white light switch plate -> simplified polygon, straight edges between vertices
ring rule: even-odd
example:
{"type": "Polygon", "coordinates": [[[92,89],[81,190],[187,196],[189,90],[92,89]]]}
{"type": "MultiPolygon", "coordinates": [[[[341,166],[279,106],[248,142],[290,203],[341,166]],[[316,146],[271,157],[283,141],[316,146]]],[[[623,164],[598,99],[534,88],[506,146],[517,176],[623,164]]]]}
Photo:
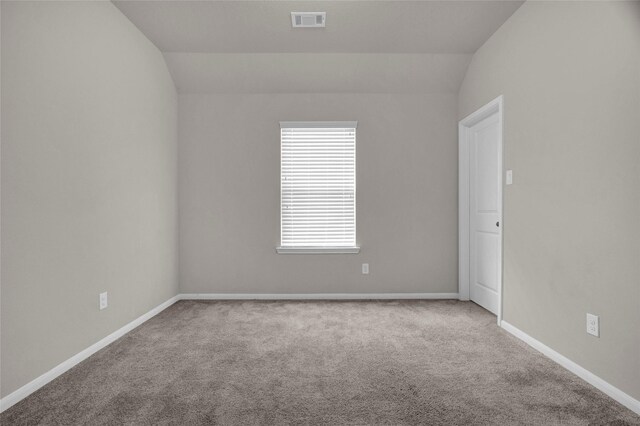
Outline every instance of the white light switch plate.
{"type": "Polygon", "coordinates": [[[362,274],[369,274],[369,264],[367,263],[363,263],[362,266],[362,274]]]}
{"type": "Polygon", "coordinates": [[[513,171],[511,170],[506,170],[506,185],[512,185],[513,183],[513,171]]]}
{"type": "Polygon", "coordinates": [[[587,317],[586,315],[587,321],[586,327],[587,329],[587,333],[597,337],[599,337],[599,317],[595,315],[587,313],[587,317]]]}
{"type": "Polygon", "coordinates": [[[102,310],[108,307],[108,293],[106,292],[102,293],[100,293],[99,298],[99,309],[102,310]]]}

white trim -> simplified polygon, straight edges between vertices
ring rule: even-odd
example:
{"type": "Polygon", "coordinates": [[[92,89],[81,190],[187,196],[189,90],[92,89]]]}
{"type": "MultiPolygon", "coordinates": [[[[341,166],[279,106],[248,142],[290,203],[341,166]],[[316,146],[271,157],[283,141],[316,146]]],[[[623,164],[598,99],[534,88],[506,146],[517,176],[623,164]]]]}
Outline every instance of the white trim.
{"type": "Polygon", "coordinates": [[[503,290],[503,268],[504,214],[503,209],[504,201],[503,178],[504,169],[503,164],[503,149],[504,141],[503,133],[504,113],[503,96],[501,95],[460,121],[458,126],[459,134],[459,226],[459,288],[460,300],[470,300],[470,274],[469,270],[470,258],[470,214],[469,210],[470,184],[469,168],[470,154],[469,149],[470,127],[496,113],[498,114],[499,150],[499,191],[498,198],[499,202],[500,240],[499,274],[497,323],[500,324],[502,318],[503,306],[502,296],[503,290]]]}
{"type": "Polygon", "coordinates": [[[357,121],[280,121],[280,128],[357,128],[357,121]]]}
{"type": "Polygon", "coordinates": [[[527,344],[571,372],[631,410],[640,415],[640,402],[624,392],[554,350],[512,325],[505,321],[501,321],[500,325],[503,329],[527,344]]]}
{"type": "Polygon", "coordinates": [[[358,254],[360,251],[360,247],[293,247],[277,247],[275,251],[279,254],[358,254]]]}
{"type": "Polygon", "coordinates": [[[78,353],[10,394],[0,400],[0,413],[6,410],[53,380],[100,350],[145,322],[176,302],[181,299],[179,294],[168,300],[139,317],[87,348],[78,353]]]}
{"type": "Polygon", "coordinates": [[[299,294],[283,293],[258,293],[254,294],[236,293],[211,293],[199,294],[184,294],[180,295],[182,300],[386,300],[409,299],[458,299],[458,293],[303,293],[299,294]]]}

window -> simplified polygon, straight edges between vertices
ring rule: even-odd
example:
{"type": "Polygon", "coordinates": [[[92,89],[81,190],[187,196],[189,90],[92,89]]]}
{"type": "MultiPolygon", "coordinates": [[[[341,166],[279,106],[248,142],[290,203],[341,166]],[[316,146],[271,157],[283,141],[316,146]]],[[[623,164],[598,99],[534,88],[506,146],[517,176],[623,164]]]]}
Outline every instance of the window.
{"type": "Polygon", "coordinates": [[[355,148],[357,122],[281,122],[281,245],[278,249],[278,253],[358,253],[359,249],[356,245],[356,187],[355,176],[356,152],[355,148]]]}

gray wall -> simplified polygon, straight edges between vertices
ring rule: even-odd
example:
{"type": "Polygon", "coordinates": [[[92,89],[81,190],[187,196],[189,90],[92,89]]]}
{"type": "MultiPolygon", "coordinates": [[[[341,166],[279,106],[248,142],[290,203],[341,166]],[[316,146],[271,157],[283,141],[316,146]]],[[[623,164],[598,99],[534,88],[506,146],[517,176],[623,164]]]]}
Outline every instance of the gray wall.
{"type": "Polygon", "coordinates": [[[177,293],[176,228],[176,92],[160,52],[109,2],[15,3],[2,1],[2,201],[1,396],[6,395],[94,343],[177,293]],[[109,309],[98,310],[98,293],[109,291],[109,309]]]}
{"type": "Polygon", "coordinates": [[[179,130],[180,280],[182,293],[298,293],[457,292],[457,167],[456,98],[454,94],[408,95],[386,94],[258,94],[252,95],[179,95],[179,130]],[[281,120],[357,120],[357,240],[362,248],[360,255],[276,255],[275,248],[279,243],[279,179],[280,167],[279,124],[281,120]],[[361,275],[361,265],[370,262],[370,275],[361,275]]]}
{"type": "Polygon", "coordinates": [[[504,319],[510,323],[638,399],[640,395],[640,38],[640,3],[566,2],[527,2],[481,47],[472,60],[459,94],[459,118],[465,116],[500,94],[505,94],[505,168],[514,170],[514,184],[505,189],[504,248],[504,319]],[[585,333],[585,315],[588,311],[601,316],[601,338],[595,338],[585,333]]]}

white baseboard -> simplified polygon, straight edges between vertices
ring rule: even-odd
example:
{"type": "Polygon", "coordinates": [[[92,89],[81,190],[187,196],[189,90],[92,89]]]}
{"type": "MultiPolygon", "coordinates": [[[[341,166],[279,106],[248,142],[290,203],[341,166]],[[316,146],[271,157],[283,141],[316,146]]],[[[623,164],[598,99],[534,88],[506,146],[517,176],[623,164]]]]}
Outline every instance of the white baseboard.
{"type": "Polygon", "coordinates": [[[0,400],[0,413],[4,411],[53,380],[73,367],[116,340],[156,315],[179,300],[181,296],[177,295],[156,307],[107,336],[99,341],[63,362],[0,400]]]}
{"type": "Polygon", "coordinates": [[[207,293],[203,294],[196,293],[192,294],[180,294],[181,300],[383,300],[406,299],[458,299],[458,293],[304,293],[300,294],[278,293],[259,293],[255,294],[233,293],[207,293]]]}
{"type": "Polygon", "coordinates": [[[529,345],[560,365],[584,380],[626,407],[640,415],[640,402],[624,392],[567,358],[514,326],[503,320],[500,325],[503,329],[529,345]]]}

